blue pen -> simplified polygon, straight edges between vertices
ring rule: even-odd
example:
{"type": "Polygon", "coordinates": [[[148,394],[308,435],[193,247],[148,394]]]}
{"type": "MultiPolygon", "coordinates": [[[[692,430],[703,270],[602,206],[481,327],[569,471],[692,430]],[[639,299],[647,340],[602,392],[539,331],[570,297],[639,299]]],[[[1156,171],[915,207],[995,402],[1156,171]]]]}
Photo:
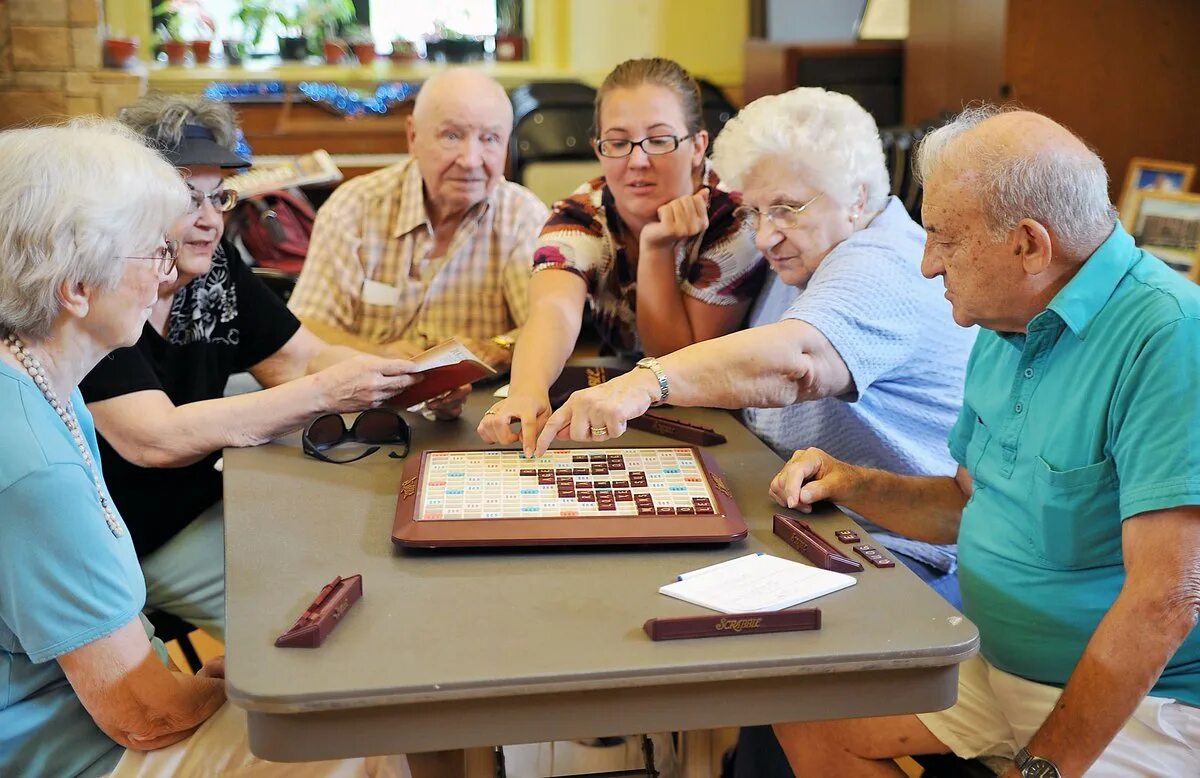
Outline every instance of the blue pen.
{"type": "Polygon", "coordinates": [[[677,575],[677,581],[682,581],[695,576],[702,575],[739,562],[750,557],[763,556],[765,552],[757,552],[755,553],[729,560],[692,571],[687,572],[677,575]]]}

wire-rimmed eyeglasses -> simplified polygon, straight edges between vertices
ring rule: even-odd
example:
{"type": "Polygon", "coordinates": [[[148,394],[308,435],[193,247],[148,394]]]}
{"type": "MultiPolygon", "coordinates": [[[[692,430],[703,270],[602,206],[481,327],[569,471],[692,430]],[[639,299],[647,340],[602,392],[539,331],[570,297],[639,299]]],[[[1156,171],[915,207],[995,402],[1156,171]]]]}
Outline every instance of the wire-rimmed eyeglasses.
{"type": "Polygon", "coordinates": [[[594,142],[598,152],[601,156],[611,158],[623,158],[632,154],[634,147],[639,147],[648,155],[662,155],[674,152],[684,140],[691,138],[692,134],[682,136],[666,135],[649,136],[637,141],[629,139],[601,139],[594,142]]]}
{"type": "Polygon", "coordinates": [[[221,188],[209,193],[203,192],[188,184],[190,200],[189,212],[194,212],[200,209],[206,199],[217,212],[227,212],[233,209],[238,201],[238,193],[235,189],[221,188]]]}
{"type": "Polygon", "coordinates": [[[797,207],[785,204],[777,204],[770,206],[763,211],[743,204],[734,210],[735,218],[742,221],[746,228],[756,232],[760,229],[761,219],[765,217],[776,229],[785,230],[796,229],[801,223],[800,216],[806,209],[822,196],[823,191],[797,207]]]}
{"type": "Polygon", "coordinates": [[[163,245],[158,248],[152,256],[126,256],[122,259],[135,260],[147,260],[155,262],[158,273],[163,276],[169,276],[176,267],[180,246],[179,240],[166,240],[163,245]]]}

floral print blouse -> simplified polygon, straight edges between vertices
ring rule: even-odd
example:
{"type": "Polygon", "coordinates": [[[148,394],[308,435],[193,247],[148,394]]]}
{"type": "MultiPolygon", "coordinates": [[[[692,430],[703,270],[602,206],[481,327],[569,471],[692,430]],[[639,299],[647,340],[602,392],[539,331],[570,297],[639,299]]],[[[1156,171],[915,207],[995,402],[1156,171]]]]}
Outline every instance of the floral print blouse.
{"type": "MultiPolygon", "coordinates": [[[[623,226],[612,195],[602,176],[582,185],[573,195],[556,203],[540,235],[534,255],[533,272],[554,268],[575,272],[585,281],[594,324],[606,345],[619,356],[637,356],[643,350],[636,329],[636,277],[623,242],[628,233],[623,226]]],[[[740,195],[718,189],[719,180],[706,163],[703,173],[704,185],[710,188],[709,225],[703,233],[681,244],[676,255],[676,277],[684,294],[714,305],[733,305],[754,298],[765,280],[768,266],[753,244],[753,236],[734,216],[734,210],[740,203],[740,195]]]]}

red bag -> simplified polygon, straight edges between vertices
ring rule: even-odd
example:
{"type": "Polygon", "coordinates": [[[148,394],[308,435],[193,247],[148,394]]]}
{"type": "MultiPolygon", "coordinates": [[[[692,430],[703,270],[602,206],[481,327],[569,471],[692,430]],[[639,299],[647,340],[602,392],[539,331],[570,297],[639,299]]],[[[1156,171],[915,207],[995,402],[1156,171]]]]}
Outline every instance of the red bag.
{"type": "Polygon", "coordinates": [[[299,274],[306,256],[315,219],[315,209],[301,193],[284,190],[276,190],[252,196],[239,203],[231,224],[250,256],[254,265],[276,269],[293,274],[299,274]]]}

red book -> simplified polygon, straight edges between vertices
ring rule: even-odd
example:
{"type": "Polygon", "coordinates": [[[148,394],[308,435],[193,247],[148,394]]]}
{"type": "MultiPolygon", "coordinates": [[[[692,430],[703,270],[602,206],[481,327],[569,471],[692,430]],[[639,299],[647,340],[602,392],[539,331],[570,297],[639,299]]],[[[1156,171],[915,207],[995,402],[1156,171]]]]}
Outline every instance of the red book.
{"type": "Polygon", "coordinates": [[[452,338],[412,358],[417,367],[417,372],[422,376],[422,380],[391,398],[387,404],[400,409],[404,409],[424,402],[443,393],[483,378],[495,375],[496,371],[457,339],[452,338]]]}

